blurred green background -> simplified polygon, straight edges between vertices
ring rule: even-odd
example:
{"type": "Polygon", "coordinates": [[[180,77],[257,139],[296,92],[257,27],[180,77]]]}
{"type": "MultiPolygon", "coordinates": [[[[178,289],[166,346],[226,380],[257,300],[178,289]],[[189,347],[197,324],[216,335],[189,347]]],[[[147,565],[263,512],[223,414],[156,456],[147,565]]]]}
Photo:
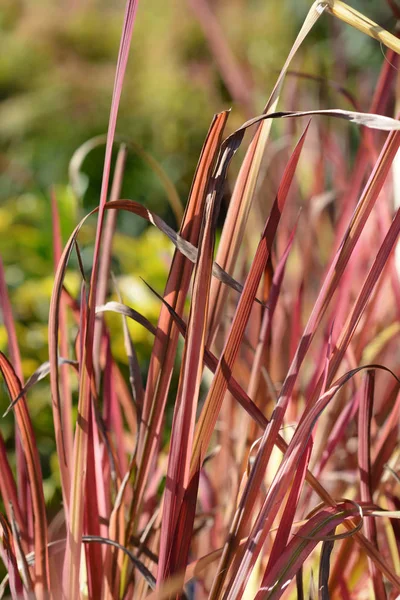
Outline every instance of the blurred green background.
{"type": "MultiPolygon", "coordinates": [[[[89,139],[106,132],[125,3],[121,0],[62,0],[0,0],[0,248],[17,326],[25,378],[47,359],[47,321],[53,274],[50,190],[54,189],[60,210],[64,243],[79,219],[98,203],[105,146],[94,148],[82,164],[82,193],[78,198],[70,186],[68,168],[73,152],[89,139]]],[[[261,111],[312,2],[307,0],[189,0],[142,0],[139,5],[116,132],[151,155],[162,167],[185,204],[201,147],[214,113],[232,106],[229,131],[261,111]],[[226,61],[221,61],[221,47],[216,48],[206,29],[213,17],[221,30],[218,42],[226,45],[238,78],[233,88],[227,78],[226,61]]],[[[368,107],[383,57],[380,45],[325,14],[304,44],[294,64],[297,69],[336,80],[356,95],[364,111],[368,107]]],[[[162,235],[130,214],[120,217],[115,241],[113,266],[126,301],[155,321],[160,306],[139,278],[143,276],[162,293],[172,248],[162,235]]],[[[174,229],[178,226],[158,177],[137,152],[129,151],[121,197],[136,199],[161,215],[174,229]]],[[[28,394],[42,455],[50,458],[54,450],[48,385],[42,383],[28,394]]],[[[349,108],[342,97],[329,90],[323,96],[315,82],[301,81],[300,88],[308,91],[291,98],[290,84],[279,108],[311,109],[325,107],[349,108]]],[[[350,4],[393,32],[396,22],[386,1],[349,0],[350,4]]],[[[152,339],[138,327],[132,329],[144,375],[152,339]]],[[[84,230],[80,240],[86,270],[90,268],[95,219],[84,230]]],[[[119,318],[115,320],[114,352],[123,365],[126,361],[119,318]]],[[[76,294],[79,288],[76,260],[73,256],[66,284],[76,294]]],[[[14,419],[10,414],[0,425],[5,438],[12,444],[14,419]]],[[[6,334],[0,319],[0,349],[7,352],[6,334]]],[[[0,396],[0,412],[8,405],[4,389],[0,396]]],[[[55,488],[48,478],[50,497],[55,488]]]]}

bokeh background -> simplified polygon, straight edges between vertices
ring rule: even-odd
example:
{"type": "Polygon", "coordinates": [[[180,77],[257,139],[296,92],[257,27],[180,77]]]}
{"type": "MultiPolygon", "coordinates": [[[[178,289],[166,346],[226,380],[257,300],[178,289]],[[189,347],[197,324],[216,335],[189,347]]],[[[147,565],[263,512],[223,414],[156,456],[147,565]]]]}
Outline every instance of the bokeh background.
{"type": "MultiPolygon", "coordinates": [[[[83,160],[78,180],[71,181],[68,168],[75,151],[86,141],[106,132],[125,2],[120,0],[0,0],[0,249],[17,325],[25,378],[47,359],[47,319],[54,269],[52,253],[51,192],[57,197],[64,241],[81,218],[98,203],[105,146],[99,143],[83,160]]],[[[164,218],[175,229],[177,220],[157,171],[162,170],[184,207],[199,154],[213,114],[232,106],[229,131],[261,111],[311,4],[310,0],[149,0],[140,2],[120,108],[117,133],[129,145],[122,197],[138,200],[164,218]],[[157,169],[149,163],[148,155],[157,162],[157,169]]],[[[295,62],[295,70],[338,82],[358,100],[361,109],[367,111],[384,55],[378,43],[325,15],[308,37],[295,62]]],[[[155,322],[160,305],[140,280],[141,275],[162,293],[172,248],[162,235],[136,218],[126,215],[120,218],[114,245],[114,270],[125,300],[155,322]]],[[[288,78],[280,109],[351,108],[346,98],[322,81],[288,78]]],[[[43,459],[47,499],[51,499],[56,487],[51,469],[55,456],[48,384],[42,383],[30,392],[29,403],[43,459]]],[[[382,0],[350,0],[350,4],[392,32],[396,22],[389,4],[382,0]]],[[[139,327],[132,329],[144,377],[152,339],[139,327]]],[[[95,219],[83,231],[80,241],[85,269],[90,270],[95,219]]],[[[119,319],[115,319],[113,351],[123,365],[126,361],[119,319]]],[[[79,291],[79,278],[75,256],[65,282],[74,295],[79,291]]],[[[0,420],[0,428],[11,449],[13,442],[13,416],[0,420]]],[[[6,332],[0,321],[0,350],[7,352],[6,332]]],[[[3,388],[0,393],[0,413],[7,407],[8,398],[3,388]]],[[[278,137],[281,125],[276,123],[272,135],[278,137]]]]}

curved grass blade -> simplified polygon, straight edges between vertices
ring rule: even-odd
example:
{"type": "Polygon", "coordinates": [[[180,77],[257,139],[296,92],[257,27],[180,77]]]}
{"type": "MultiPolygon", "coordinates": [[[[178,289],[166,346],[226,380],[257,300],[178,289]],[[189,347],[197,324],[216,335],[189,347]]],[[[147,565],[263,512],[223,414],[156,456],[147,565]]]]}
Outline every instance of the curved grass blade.
{"type": "MultiPolygon", "coordinates": [[[[221,237],[216,259],[226,272],[232,272],[234,267],[243,238],[248,216],[254,199],[257,182],[261,165],[271,128],[271,121],[268,120],[260,124],[254,137],[250,144],[240,170],[233,192],[221,237]]],[[[264,113],[271,113],[276,109],[286,74],[293,59],[298,50],[312,28],[327,7],[317,0],[312,5],[295,40],[264,109],[264,113]]],[[[210,304],[210,330],[208,340],[210,347],[221,321],[221,316],[228,292],[222,287],[218,281],[214,281],[212,285],[210,304]]]]}
{"type": "MultiPolygon", "coordinates": [[[[27,408],[25,400],[21,400],[16,406],[15,413],[17,423],[21,437],[21,442],[27,466],[29,481],[32,497],[34,521],[34,541],[35,553],[40,559],[35,563],[34,574],[34,589],[38,600],[46,600],[50,588],[47,537],[47,529],[45,503],[44,499],[40,461],[32,425],[27,408]]],[[[0,369],[4,378],[11,398],[19,395],[21,388],[19,380],[11,364],[4,354],[0,352],[0,369]]]]}
{"type": "MultiPolygon", "coordinates": [[[[29,377],[21,391],[16,398],[12,400],[12,401],[5,412],[3,418],[13,409],[18,401],[37,383],[46,377],[50,372],[50,363],[51,362],[47,361],[39,366],[33,374],[29,377]]],[[[59,366],[68,365],[73,366],[76,370],[79,365],[78,361],[73,360],[59,357],[58,362],[59,366]]]]}
{"type": "MultiPolygon", "coordinates": [[[[67,456],[72,456],[73,448],[72,406],[72,393],[68,368],[62,368],[60,371],[60,381],[62,393],[62,403],[60,408],[62,412],[62,422],[64,426],[63,435],[63,439],[65,447],[65,452],[67,456]]],[[[51,194],[52,225],[53,231],[52,239],[53,245],[53,255],[54,271],[56,272],[62,253],[63,243],[61,233],[60,215],[59,214],[57,200],[54,189],[51,194]]],[[[60,345],[59,349],[62,356],[68,359],[69,351],[69,335],[67,307],[67,303],[65,298],[61,298],[60,303],[59,323],[60,327],[59,335],[60,339],[60,345]]],[[[66,495],[64,487],[62,486],[63,501],[66,518],[68,518],[69,496],[66,495]]],[[[63,468],[62,477],[64,481],[69,477],[63,468]]],[[[79,256],[78,248],[76,244],[76,250],[79,256]]]]}
{"type": "MultiPolygon", "coordinates": [[[[19,499],[18,506],[21,512],[16,508],[18,518],[23,514],[24,520],[19,522],[24,538],[25,543],[28,535],[32,540],[33,532],[33,519],[31,493],[29,488],[27,467],[22,446],[21,434],[18,428],[15,435],[15,445],[17,468],[16,479],[19,499]]],[[[23,382],[22,364],[16,332],[16,328],[6,282],[4,269],[2,260],[0,256],[0,306],[7,335],[7,344],[12,365],[20,382],[23,382]]]]}
{"type": "Polygon", "coordinates": [[[305,451],[300,458],[298,467],[294,476],[289,495],[281,518],[273,545],[270,553],[268,562],[261,585],[263,587],[269,573],[275,563],[283,553],[287,544],[293,524],[298,503],[312,451],[312,439],[310,439],[306,447],[305,451]]]}
{"type": "MultiPolygon", "coordinates": [[[[333,539],[328,541],[324,541],[322,546],[321,553],[319,569],[318,596],[318,600],[330,600],[329,589],[328,584],[329,580],[330,566],[330,560],[334,545],[333,539]]],[[[332,534],[335,532],[332,530],[332,534]]]]}
{"type": "MultiPolygon", "coordinates": [[[[152,155],[147,152],[137,143],[121,135],[115,135],[114,141],[126,149],[131,150],[137,154],[153,171],[158,178],[165,191],[168,201],[175,216],[177,223],[181,222],[184,213],[181,200],[175,186],[161,165],[152,155]]],[[[97,147],[106,143],[107,139],[107,135],[100,135],[92,138],[83,143],[74,153],[69,164],[69,179],[75,194],[78,198],[82,197],[87,184],[84,174],[81,171],[83,162],[91,151],[97,147]]]]}
{"type": "Polygon", "coordinates": [[[325,508],[315,515],[304,525],[299,530],[294,536],[270,572],[256,596],[255,600],[274,600],[280,598],[293,577],[309,555],[312,552],[323,536],[327,535],[346,519],[357,516],[359,514],[358,510],[353,503],[345,502],[339,504],[334,508],[325,508]]]}

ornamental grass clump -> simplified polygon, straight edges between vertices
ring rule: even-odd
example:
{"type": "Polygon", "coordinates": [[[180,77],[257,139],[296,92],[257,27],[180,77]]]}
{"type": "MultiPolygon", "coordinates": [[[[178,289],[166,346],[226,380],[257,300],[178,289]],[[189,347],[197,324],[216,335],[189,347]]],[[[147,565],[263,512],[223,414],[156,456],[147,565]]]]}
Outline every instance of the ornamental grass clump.
{"type": "MultiPolygon", "coordinates": [[[[139,201],[120,198],[128,145],[120,144],[115,169],[111,169],[119,104],[138,2],[128,0],[114,84],[99,206],[80,222],[63,248],[56,194],[51,195],[56,270],[48,324],[49,360],[24,384],[12,307],[9,303],[2,266],[0,270],[1,309],[8,337],[8,354],[0,354],[0,365],[15,418],[16,478],[0,437],[2,558],[8,574],[1,587],[14,598],[171,599],[305,598],[396,598],[400,595],[398,446],[400,295],[399,266],[394,253],[400,229],[399,190],[392,175],[400,142],[400,121],[391,116],[400,40],[339,0],[313,3],[262,113],[232,132],[229,128],[229,111],[221,111],[212,118],[177,232],[139,201]],[[311,105],[307,111],[287,110],[282,99],[285,77],[303,87],[306,76],[290,69],[293,59],[318,19],[337,18],[379,41],[388,50],[368,110],[341,85],[309,75],[307,85],[330,85],[341,103],[352,103],[351,110],[311,105]],[[117,212],[132,213],[168,237],[174,249],[164,290],[151,289],[160,306],[157,324],[125,302],[110,269],[117,212]],[[50,521],[44,498],[40,459],[29,411],[29,389],[48,374],[63,503],[50,521]],[[133,320],[155,337],[145,383],[127,322],[133,320]],[[78,235],[86,219],[98,220],[90,276],[84,273],[78,235]],[[125,379],[112,351],[113,332],[108,313],[120,315],[130,376],[125,379]],[[71,254],[75,252],[81,265],[81,293],[75,298],[64,282],[71,254]],[[220,234],[218,230],[228,175],[235,155],[242,158],[220,234]],[[348,129],[358,128],[357,148],[351,155],[348,129]],[[176,392],[171,386],[174,370],[179,374],[176,392]],[[77,407],[71,382],[78,381],[77,407]],[[282,138],[271,136],[275,125],[282,138]],[[165,423],[170,410],[173,424],[165,423]]],[[[179,216],[179,202],[171,190],[173,207],[179,216]]]]}

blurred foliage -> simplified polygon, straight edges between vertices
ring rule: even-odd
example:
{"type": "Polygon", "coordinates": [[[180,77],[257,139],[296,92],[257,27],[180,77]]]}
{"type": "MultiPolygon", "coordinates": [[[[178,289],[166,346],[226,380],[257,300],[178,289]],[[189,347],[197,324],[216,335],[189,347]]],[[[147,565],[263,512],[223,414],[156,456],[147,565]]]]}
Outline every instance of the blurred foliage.
{"type": "MultiPolygon", "coordinates": [[[[81,201],[75,198],[68,183],[68,164],[75,150],[88,139],[106,132],[124,8],[123,0],[107,1],[1,0],[0,11],[0,254],[4,262],[23,360],[24,377],[28,377],[39,364],[47,360],[47,318],[53,275],[50,191],[53,186],[59,206],[64,243],[79,219],[98,203],[105,146],[94,149],[82,164],[89,184],[81,201]]],[[[229,130],[241,124],[246,115],[229,95],[202,30],[185,0],[140,2],[120,108],[117,132],[140,146],[160,163],[185,203],[199,153],[213,114],[232,105],[229,130]]],[[[306,0],[234,0],[209,2],[240,65],[251,81],[254,106],[260,112],[312,1],[306,0]]],[[[296,68],[335,79],[353,91],[361,88],[366,93],[359,99],[366,109],[383,58],[376,43],[325,16],[309,36],[296,68]],[[345,66],[338,63],[337,53],[346,56],[345,66]]],[[[170,244],[155,230],[130,215],[121,215],[114,244],[114,267],[124,299],[155,322],[159,304],[140,280],[140,274],[161,293],[172,251],[170,244]]],[[[177,228],[164,190],[154,172],[136,152],[129,152],[121,197],[141,201],[177,228]]],[[[42,455],[50,458],[54,450],[48,387],[40,384],[30,392],[30,405],[42,455]]],[[[350,3],[391,30],[395,23],[385,2],[359,1],[350,3]]],[[[95,220],[94,216],[79,236],[85,268],[90,270],[95,220]]],[[[152,341],[138,325],[131,328],[144,373],[152,341]]],[[[114,321],[113,350],[117,359],[126,364],[120,319],[114,315],[106,317],[114,321]]],[[[80,284],[76,258],[73,254],[66,284],[71,291],[78,294],[80,284]]],[[[11,414],[0,425],[7,440],[13,433],[13,419],[11,414]]],[[[0,326],[0,350],[8,349],[4,327],[0,326]]],[[[331,106],[342,106],[343,100],[328,91],[331,106]]],[[[301,93],[295,108],[317,108],[318,96],[315,92],[316,106],[301,106],[301,93]]],[[[5,408],[8,398],[0,396],[0,412],[5,408]]],[[[51,470],[51,459],[47,458],[47,475],[51,470]]],[[[314,82],[302,82],[303,86],[315,86],[314,82]]],[[[55,488],[49,483],[49,498],[55,488]]]]}

